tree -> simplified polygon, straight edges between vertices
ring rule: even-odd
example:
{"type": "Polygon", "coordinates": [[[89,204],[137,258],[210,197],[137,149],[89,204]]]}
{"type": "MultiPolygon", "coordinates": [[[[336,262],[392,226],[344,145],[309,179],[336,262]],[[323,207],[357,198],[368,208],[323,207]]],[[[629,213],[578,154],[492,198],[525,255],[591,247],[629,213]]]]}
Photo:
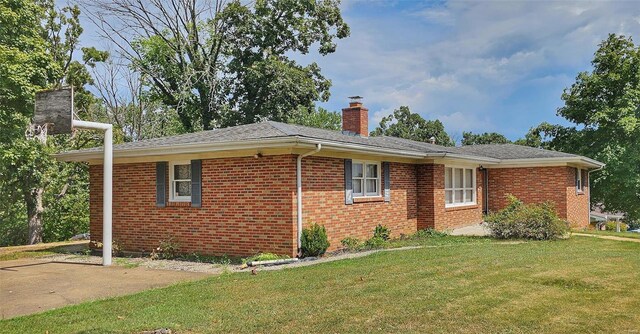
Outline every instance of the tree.
{"type": "MultiPolygon", "coordinates": [[[[41,159],[46,159],[47,153],[43,146],[24,140],[24,131],[33,109],[33,99],[35,92],[46,87],[51,78],[61,72],[47,51],[47,45],[39,19],[44,17],[45,11],[33,1],[0,2],[0,120],[2,129],[0,136],[0,182],[3,210],[2,224],[14,225],[13,220],[23,218],[25,213],[7,207],[24,201],[29,215],[29,231],[33,241],[37,242],[41,226],[39,211],[41,207],[41,191],[37,185],[42,181],[43,176],[38,169],[34,170],[32,168],[42,163],[41,159]]],[[[8,235],[13,231],[3,231],[8,235]]]]}
{"type": "Polygon", "coordinates": [[[436,144],[447,146],[454,146],[453,142],[445,131],[444,126],[439,120],[426,120],[417,113],[411,113],[410,108],[406,106],[402,106],[398,109],[394,110],[393,114],[382,118],[378,127],[369,134],[372,136],[389,136],[425,142],[431,142],[431,138],[434,137],[436,144]]]}
{"type": "Polygon", "coordinates": [[[471,132],[463,132],[463,138],[461,144],[464,145],[494,144],[505,144],[510,142],[504,135],[494,132],[489,133],[487,132],[480,134],[475,134],[471,132]]]}
{"type": "Polygon", "coordinates": [[[318,108],[308,109],[305,107],[301,107],[295,112],[290,114],[287,122],[293,124],[338,131],[342,129],[342,119],[340,114],[336,112],[331,112],[323,108],[318,108]]]}
{"type": "Polygon", "coordinates": [[[139,73],[133,71],[127,64],[109,59],[98,68],[93,71],[94,83],[100,103],[94,105],[91,118],[100,120],[114,125],[114,135],[118,140],[127,142],[178,134],[185,132],[174,109],[165,105],[149,98],[149,92],[144,89],[139,73]]]}
{"type": "Polygon", "coordinates": [[[91,80],[86,67],[106,57],[106,53],[90,48],[83,49],[83,63],[73,59],[82,29],[79,22],[79,9],[75,6],[64,7],[58,12],[52,0],[40,1],[13,1],[0,3],[0,103],[0,125],[2,129],[0,147],[0,192],[2,207],[0,211],[2,224],[10,227],[0,237],[15,241],[27,231],[28,243],[37,243],[43,240],[43,218],[47,199],[56,198],[48,195],[46,191],[55,191],[61,199],[69,188],[67,183],[57,182],[67,168],[72,166],[58,164],[49,156],[61,147],[72,146],[75,141],[65,136],[48,141],[46,136],[36,136],[34,141],[25,137],[25,130],[32,116],[35,91],[72,84],[77,87],[75,110],[81,115],[93,101],[91,95],[82,87],[91,80]],[[59,189],[47,188],[53,184],[60,185],[59,189]],[[25,221],[27,228],[22,228],[25,221]]]}
{"type": "Polygon", "coordinates": [[[592,173],[590,182],[592,203],[603,203],[605,210],[626,212],[629,218],[635,220],[640,217],[640,130],[640,48],[635,46],[631,38],[612,34],[600,44],[592,62],[593,71],[579,73],[574,84],[563,91],[562,98],[564,105],[558,109],[558,114],[576,125],[566,126],[543,124],[540,129],[551,139],[543,141],[542,145],[550,148],[583,155],[606,163],[606,167],[601,171],[592,173]]]}
{"type": "Polygon", "coordinates": [[[300,1],[278,0],[273,1],[259,0],[246,5],[237,0],[228,2],[220,1],[101,0],[96,2],[85,2],[91,9],[94,21],[142,76],[145,85],[150,88],[151,97],[177,110],[181,122],[187,132],[253,122],[263,119],[286,121],[289,112],[300,107],[312,108],[316,100],[328,100],[330,81],[321,75],[319,67],[315,62],[304,67],[289,57],[293,53],[307,54],[312,46],[323,56],[336,51],[335,39],[349,36],[349,29],[342,19],[337,0],[300,1]]]}

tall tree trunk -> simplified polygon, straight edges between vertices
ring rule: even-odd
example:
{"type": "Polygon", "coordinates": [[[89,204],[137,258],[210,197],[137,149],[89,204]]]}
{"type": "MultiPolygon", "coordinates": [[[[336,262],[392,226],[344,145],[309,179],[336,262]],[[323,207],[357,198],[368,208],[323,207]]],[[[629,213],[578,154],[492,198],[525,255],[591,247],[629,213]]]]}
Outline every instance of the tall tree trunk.
{"type": "MultiPolygon", "coordinates": [[[[44,210],[43,201],[44,187],[42,181],[35,180],[27,175],[24,186],[24,198],[27,210],[27,216],[29,232],[28,237],[28,244],[36,244],[42,242],[43,227],[42,218],[44,210]]],[[[33,140],[38,141],[42,146],[46,145],[47,139],[47,132],[45,131],[36,134],[33,140]]]]}
{"type": "Polygon", "coordinates": [[[27,210],[28,225],[29,229],[28,242],[30,244],[42,243],[42,233],[43,229],[42,222],[42,218],[44,210],[43,203],[43,198],[44,188],[40,187],[36,187],[30,192],[26,194],[25,199],[27,210]]]}

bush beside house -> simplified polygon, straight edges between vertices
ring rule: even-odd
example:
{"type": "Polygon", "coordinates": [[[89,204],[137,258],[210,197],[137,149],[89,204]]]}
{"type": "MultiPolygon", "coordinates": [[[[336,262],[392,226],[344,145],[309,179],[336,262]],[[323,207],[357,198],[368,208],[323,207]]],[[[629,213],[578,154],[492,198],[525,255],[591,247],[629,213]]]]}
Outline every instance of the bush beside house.
{"type": "Polygon", "coordinates": [[[501,239],[510,239],[512,238],[521,239],[548,240],[561,238],[569,232],[569,223],[559,218],[552,203],[548,202],[537,204],[525,204],[514,196],[508,194],[508,199],[509,203],[506,208],[486,216],[485,219],[488,229],[493,237],[501,239]]]}
{"type": "Polygon", "coordinates": [[[301,242],[302,257],[318,256],[322,256],[330,246],[327,235],[325,227],[314,223],[312,223],[310,227],[302,229],[301,242]]]}

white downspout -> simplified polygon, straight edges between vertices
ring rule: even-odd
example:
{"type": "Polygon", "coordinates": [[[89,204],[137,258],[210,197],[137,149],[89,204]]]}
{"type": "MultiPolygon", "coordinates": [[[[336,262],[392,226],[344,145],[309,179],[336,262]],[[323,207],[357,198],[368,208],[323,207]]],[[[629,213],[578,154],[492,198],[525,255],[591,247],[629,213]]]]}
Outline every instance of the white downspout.
{"type": "Polygon", "coordinates": [[[297,244],[298,256],[300,256],[301,248],[301,244],[302,222],[302,177],[302,158],[316,153],[320,151],[322,147],[320,143],[317,143],[315,149],[306,153],[298,155],[297,159],[296,172],[297,180],[296,178],[297,188],[297,244]]]}
{"type": "Polygon", "coordinates": [[[103,266],[108,266],[112,264],[112,176],[113,154],[112,146],[113,128],[111,124],[92,122],[77,120],[72,120],[72,126],[75,128],[80,128],[98,130],[104,130],[104,149],[103,172],[103,252],[103,266]]]}
{"type": "Polygon", "coordinates": [[[605,167],[603,166],[593,170],[587,170],[588,182],[589,187],[588,198],[588,223],[590,226],[591,218],[591,214],[590,216],[591,210],[591,201],[590,203],[592,187],[591,178],[590,176],[591,172],[599,171],[603,169],[605,167]]]}

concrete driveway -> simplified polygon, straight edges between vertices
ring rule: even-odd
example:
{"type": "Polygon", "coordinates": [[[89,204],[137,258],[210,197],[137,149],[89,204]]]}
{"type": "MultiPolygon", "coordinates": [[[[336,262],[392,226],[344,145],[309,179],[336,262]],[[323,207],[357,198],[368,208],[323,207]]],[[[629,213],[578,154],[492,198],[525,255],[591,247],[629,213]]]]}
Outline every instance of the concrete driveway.
{"type": "Polygon", "coordinates": [[[35,313],[87,301],[128,294],[148,289],[167,286],[178,282],[206,277],[207,274],[191,272],[150,269],[141,267],[129,268],[118,266],[105,267],[98,265],[82,263],[54,262],[43,259],[24,259],[0,262],[0,319],[35,313]]]}

